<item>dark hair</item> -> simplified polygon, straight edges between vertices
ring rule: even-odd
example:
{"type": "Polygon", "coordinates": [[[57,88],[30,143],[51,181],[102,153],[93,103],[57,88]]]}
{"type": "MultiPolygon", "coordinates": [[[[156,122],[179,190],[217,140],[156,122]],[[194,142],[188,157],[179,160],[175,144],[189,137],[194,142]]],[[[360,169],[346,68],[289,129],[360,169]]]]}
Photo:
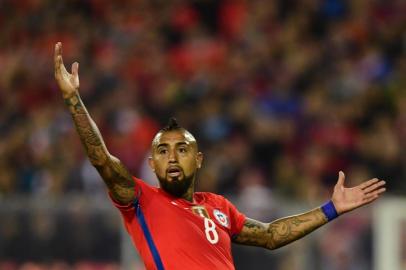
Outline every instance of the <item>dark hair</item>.
{"type": "Polygon", "coordinates": [[[184,128],[180,126],[179,125],[176,119],[177,118],[171,117],[168,122],[167,126],[166,126],[160,130],[160,132],[164,132],[178,130],[184,130],[184,128]]]}
{"type": "MultiPolygon", "coordinates": [[[[189,140],[190,138],[191,137],[195,142],[196,140],[192,134],[187,130],[183,127],[180,126],[177,121],[176,118],[172,117],[171,117],[168,122],[166,126],[159,131],[155,137],[152,142],[152,146],[153,148],[155,143],[156,144],[157,137],[158,138],[160,137],[157,135],[165,132],[176,131],[180,131],[185,133],[185,136],[186,134],[189,140]]],[[[197,146],[197,141],[196,143],[196,148],[197,146]]]]}

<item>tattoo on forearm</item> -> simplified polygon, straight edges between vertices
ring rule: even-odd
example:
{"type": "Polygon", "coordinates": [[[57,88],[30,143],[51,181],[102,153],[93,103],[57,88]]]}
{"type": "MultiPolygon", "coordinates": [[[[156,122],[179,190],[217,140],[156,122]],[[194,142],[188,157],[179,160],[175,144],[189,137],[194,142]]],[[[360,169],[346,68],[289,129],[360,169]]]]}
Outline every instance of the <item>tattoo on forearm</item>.
{"type": "Polygon", "coordinates": [[[328,222],[326,218],[320,209],[316,209],[300,215],[283,218],[267,224],[251,219],[247,219],[240,234],[234,238],[234,242],[241,244],[259,246],[271,249],[278,248],[294,241],[308,234],[328,222]]]}
{"type": "Polygon", "coordinates": [[[101,138],[100,132],[88,113],[81,100],[77,94],[64,101],[68,105],[73,119],[78,133],[87,153],[90,160],[93,165],[102,165],[106,163],[108,157],[108,153],[103,142],[101,138]]]}
{"type": "Polygon", "coordinates": [[[134,188],[134,182],[131,175],[123,164],[116,158],[112,157],[112,158],[108,160],[108,166],[95,166],[96,168],[103,177],[113,197],[118,201],[126,203],[132,201],[135,193],[134,188]]]}
{"type": "Polygon", "coordinates": [[[75,124],[76,128],[90,161],[96,168],[102,177],[109,189],[113,197],[120,202],[128,202],[132,200],[134,196],[134,183],[131,175],[122,163],[117,159],[109,154],[103,140],[99,130],[87,111],[78,94],[64,100],[68,106],[75,124]]]}

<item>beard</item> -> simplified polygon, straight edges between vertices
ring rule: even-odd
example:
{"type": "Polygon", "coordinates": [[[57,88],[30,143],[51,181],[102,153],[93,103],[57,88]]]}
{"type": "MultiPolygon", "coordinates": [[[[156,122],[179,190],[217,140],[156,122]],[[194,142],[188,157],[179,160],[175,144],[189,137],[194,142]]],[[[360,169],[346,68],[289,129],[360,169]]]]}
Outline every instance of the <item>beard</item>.
{"type": "Polygon", "coordinates": [[[180,181],[178,177],[174,178],[173,177],[171,181],[169,181],[165,178],[157,176],[160,183],[161,188],[168,193],[176,197],[181,197],[186,193],[193,183],[193,180],[195,176],[194,172],[192,175],[188,176],[184,175],[183,179],[181,180],[180,181]]]}

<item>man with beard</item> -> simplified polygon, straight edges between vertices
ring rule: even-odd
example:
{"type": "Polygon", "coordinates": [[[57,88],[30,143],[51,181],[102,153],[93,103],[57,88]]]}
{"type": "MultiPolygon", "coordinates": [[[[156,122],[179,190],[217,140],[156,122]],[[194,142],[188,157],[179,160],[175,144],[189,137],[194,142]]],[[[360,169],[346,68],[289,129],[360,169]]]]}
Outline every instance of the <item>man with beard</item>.
{"type": "Polygon", "coordinates": [[[149,160],[149,164],[159,180],[159,188],[149,186],[138,178],[133,177],[119,160],[108,152],[96,124],[92,120],[79,96],[78,62],[73,63],[70,74],[66,69],[62,60],[62,45],[58,42],[55,46],[55,77],[64,99],[70,111],[78,133],[93,166],[97,169],[107,186],[112,200],[122,214],[126,228],[145,263],[147,269],[193,270],[222,269],[234,269],[230,242],[273,249],[281,247],[306,235],[340,215],[376,200],[385,190],[384,186],[385,182],[374,178],[352,188],[344,188],[344,174],[340,172],[331,200],[322,206],[302,214],[283,218],[269,223],[265,223],[248,218],[237,210],[229,201],[222,196],[206,192],[195,192],[196,173],[202,164],[203,154],[199,152],[196,140],[191,133],[179,126],[173,118],[165,129],[158,132],[152,142],[152,154],[149,160]]]}

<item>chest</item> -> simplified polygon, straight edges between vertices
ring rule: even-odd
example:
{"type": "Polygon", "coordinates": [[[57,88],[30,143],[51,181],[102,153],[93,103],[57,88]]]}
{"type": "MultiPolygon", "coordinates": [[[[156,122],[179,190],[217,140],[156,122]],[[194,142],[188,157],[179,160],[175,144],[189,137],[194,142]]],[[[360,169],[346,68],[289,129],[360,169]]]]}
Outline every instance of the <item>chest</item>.
{"type": "MultiPolygon", "coordinates": [[[[188,243],[202,245],[230,246],[230,229],[231,227],[229,214],[226,208],[218,204],[209,201],[199,202],[195,204],[188,203],[183,200],[166,198],[159,198],[159,200],[151,200],[146,204],[142,205],[147,219],[150,225],[152,231],[165,231],[165,234],[161,233],[159,237],[164,238],[165,243],[170,243],[174,239],[183,243],[188,243]]],[[[177,243],[173,243],[174,248],[177,243]]]]}

